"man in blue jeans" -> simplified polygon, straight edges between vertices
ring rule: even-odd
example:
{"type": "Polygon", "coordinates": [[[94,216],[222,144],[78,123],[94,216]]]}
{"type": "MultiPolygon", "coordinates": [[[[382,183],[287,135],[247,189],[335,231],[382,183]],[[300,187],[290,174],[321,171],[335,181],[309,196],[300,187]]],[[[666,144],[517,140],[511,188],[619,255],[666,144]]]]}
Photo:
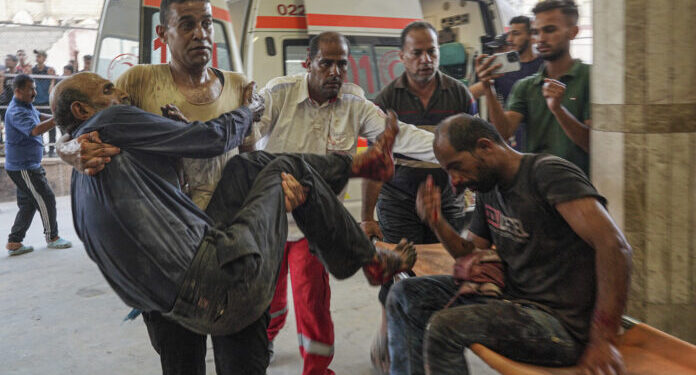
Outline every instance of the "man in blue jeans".
{"type": "Polygon", "coordinates": [[[44,170],[41,164],[43,152],[42,134],[56,126],[51,117],[38,112],[32,104],[37,94],[35,82],[27,75],[22,74],[16,77],[13,82],[14,96],[8,107],[5,117],[6,135],[7,135],[5,168],[8,174],[17,187],[17,203],[19,210],[6,245],[9,255],[19,255],[33,251],[33,247],[23,245],[22,242],[37,209],[41,216],[48,247],[60,249],[71,247],[71,243],[59,237],[56,219],[55,197],[46,179],[44,170]]]}
{"type": "Polygon", "coordinates": [[[494,245],[504,265],[504,285],[502,299],[471,295],[459,296],[447,307],[460,288],[451,275],[409,278],[394,285],[387,299],[391,375],[414,374],[469,374],[463,352],[472,343],[480,343],[514,360],[548,366],[580,366],[583,374],[621,374],[625,373],[620,353],[616,348],[621,315],[626,305],[631,266],[631,248],[605,208],[606,202],[578,167],[558,157],[544,154],[521,154],[509,147],[492,125],[481,119],[462,114],[445,119],[435,131],[434,152],[457,193],[467,188],[477,192],[475,209],[467,238],[462,238],[443,218],[441,207],[441,192],[430,177],[419,188],[416,201],[417,215],[431,227],[450,254],[455,258],[471,254],[475,248],[488,249],[494,245]]]}

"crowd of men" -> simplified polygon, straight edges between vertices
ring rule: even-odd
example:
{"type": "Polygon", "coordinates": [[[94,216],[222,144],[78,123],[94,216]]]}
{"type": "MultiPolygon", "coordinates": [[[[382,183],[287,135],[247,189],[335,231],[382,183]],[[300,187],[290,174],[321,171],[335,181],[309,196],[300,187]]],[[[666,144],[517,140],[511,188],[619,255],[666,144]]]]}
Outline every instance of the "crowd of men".
{"type": "MultiPolygon", "coordinates": [[[[500,49],[518,51],[522,70],[502,75],[487,54],[476,58],[477,83],[470,88],[439,71],[438,34],[432,25],[418,20],[402,31],[400,53],[405,70],[370,103],[357,85],[345,82],[351,41],[337,32],[324,32],[310,39],[305,73],[273,79],[258,93],[243,75],[209,67],[213,43],[212,10],[208,1],[162,0],[157,34],[173,56],[168,64],[134,66],[112,83],[92,73],[80,73],[56,84],[49,102],[54,118],[40,115],[31,104],[40,102],[33,80],[24,74],[15,78],[8,124],[32,139],[56,125],[65,133],[57,143],[58,155],[73,167],[72,205],[77,233],[100,270],[126,304],[141,311],[154,349],[160,356],[163,374],[205,374],[206,335],[211,335],[217,374],[264,374],[273,356],[273,341],[287,318],[287,274],[291,275],[303,374],[331,374],[334,338],[328,273],[344,279],[362,268],[370,284],[382,284],[383,323],[371,354],[378,372],[395,374],[468,374],[463,350],[478,342],[514,360],[549,366],[578,366],[590,374],[624,373],[622,358],[616,349],[620,318],[625,307],[631,267],[631,249],[589,179],[589,66],[570,56],[570,42],[577,34],[578,9],[572,0],[543,0],[534,7],[534,18],[515,17],[500,49]],[[500,297],[464,292],[454,276],[413,276],[392,284],[393,276],[410,269],[415,256],[411,243],[441,243],[453,258],[465,259],[492,248],[503,265],[500,297]],[[365,177],[362,222],[358,225],[346,212],[338,198],[350,177],[365,177]],[[473,215],[468,215],[462,197],[467,189],[477,193],[473,215]],[[395,253],[373,247],[371,237],[399,244],[395,253]],[[485,97],[491,122],[478,118],[477,97],[485,97]],[[366,152],[356,155],[359,135],[373,142],[366,152]],[[515,135],[515,150],[507,142],[515,135]]],[[[26,176],[43,171],[35,164],[20,164],[13,180],[25,195],[26,176]]],[[[44,222],[49,243],[60,240],[49,212],[44,222]]],[[[11,253],[25,247],[16,233],[7,243],[11,253]]],[[[27,207],[42,208],[38,199],[28,199],[27,207]]]]}

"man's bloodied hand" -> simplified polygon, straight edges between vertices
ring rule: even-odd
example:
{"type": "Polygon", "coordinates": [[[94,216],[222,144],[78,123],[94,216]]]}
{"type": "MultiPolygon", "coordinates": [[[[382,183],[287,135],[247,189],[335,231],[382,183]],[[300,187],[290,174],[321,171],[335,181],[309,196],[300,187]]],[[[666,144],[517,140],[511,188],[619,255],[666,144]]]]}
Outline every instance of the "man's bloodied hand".
{"type": "Polygon", "coordinates": [[[256,83],[252,81],[244,88],[243,99],[242,105],[248,107],[251,111],[253,115],[253,122],[259,122],[265,110],[265,101],[263,97],[256,92],[256,83]]]}
{"type": "Polygon", "coordinates": [[[61,159],[72,166],[81,173],[91,176],[95,175],[104,169],[105,165],[111,161],[111,157],[120,153],[120,149],[115,146],[102,142],[99,136],[98,132],[94,131],[80,136],[69,141],[69,135],[65,134],[55,146],[61,159]]]}
{"type": "Polygon", "coordinates": [[[281,174],[283,191],[285,195],[285,201],[286,211],[290,212],[301,205],[306,201],[309,191],[309,187],[302,186],[291,174],[283,172],[281,174]]]}
{"type": "Polygon", "coordinates": [[[168,104],[161,107],[162,114],[163,116],[173,120],[188,123],[190,122],[184,114],[173,104],[168,104]]]}
{"type": "Polygon", "coordinates": [[[425,181],[419,187],[416,198],[416,211],[421,220],[433,228],[435,227],[438,222],[442,217],[441,208],[441,192],[439,187],[434,184],[432,176],[429,175],[425,181]]]}

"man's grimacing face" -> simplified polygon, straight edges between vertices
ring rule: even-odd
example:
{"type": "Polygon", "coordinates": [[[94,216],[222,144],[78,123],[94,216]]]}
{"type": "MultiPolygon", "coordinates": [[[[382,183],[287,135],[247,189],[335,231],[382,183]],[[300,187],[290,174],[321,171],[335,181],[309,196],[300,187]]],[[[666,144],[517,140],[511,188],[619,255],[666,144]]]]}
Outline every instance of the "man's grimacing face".
{"type": "Polygon", "coordinates": [[[463,193],[465,189],[469,189],[473,191],[484,193],[492,190],[498,182],[498,175],[496,171],[485,163],[485,161],[478,155],[479,151],[475,150],[473,152],[463,151],[458,151],[453,148],[446,136],[439,136],[434,145],[434,151],[435,155],[443,169],[447,172],[452,186],[457,194],[463,193]]]}

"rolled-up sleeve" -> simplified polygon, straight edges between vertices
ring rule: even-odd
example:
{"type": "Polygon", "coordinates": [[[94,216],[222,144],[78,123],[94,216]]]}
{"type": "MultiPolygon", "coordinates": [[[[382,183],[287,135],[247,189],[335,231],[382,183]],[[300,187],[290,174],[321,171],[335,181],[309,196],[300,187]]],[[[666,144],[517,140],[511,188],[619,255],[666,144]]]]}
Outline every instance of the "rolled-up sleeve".
{"type": "MultiPolygon", "coordinates": [[[[434,134],[424,130],[420,129],[415,126],[398,121],[399,132],[396,138],[394,146],[394,152],[416,159],[437,164],[438,162],[434,155],[433,146],[434,134]]],[[[362,105],[363,109],[362,123],[360,129],[360,135],[372,142],[385,130],[385,124],[386,114],[375,104],[365,100],[362,105]]]]}

